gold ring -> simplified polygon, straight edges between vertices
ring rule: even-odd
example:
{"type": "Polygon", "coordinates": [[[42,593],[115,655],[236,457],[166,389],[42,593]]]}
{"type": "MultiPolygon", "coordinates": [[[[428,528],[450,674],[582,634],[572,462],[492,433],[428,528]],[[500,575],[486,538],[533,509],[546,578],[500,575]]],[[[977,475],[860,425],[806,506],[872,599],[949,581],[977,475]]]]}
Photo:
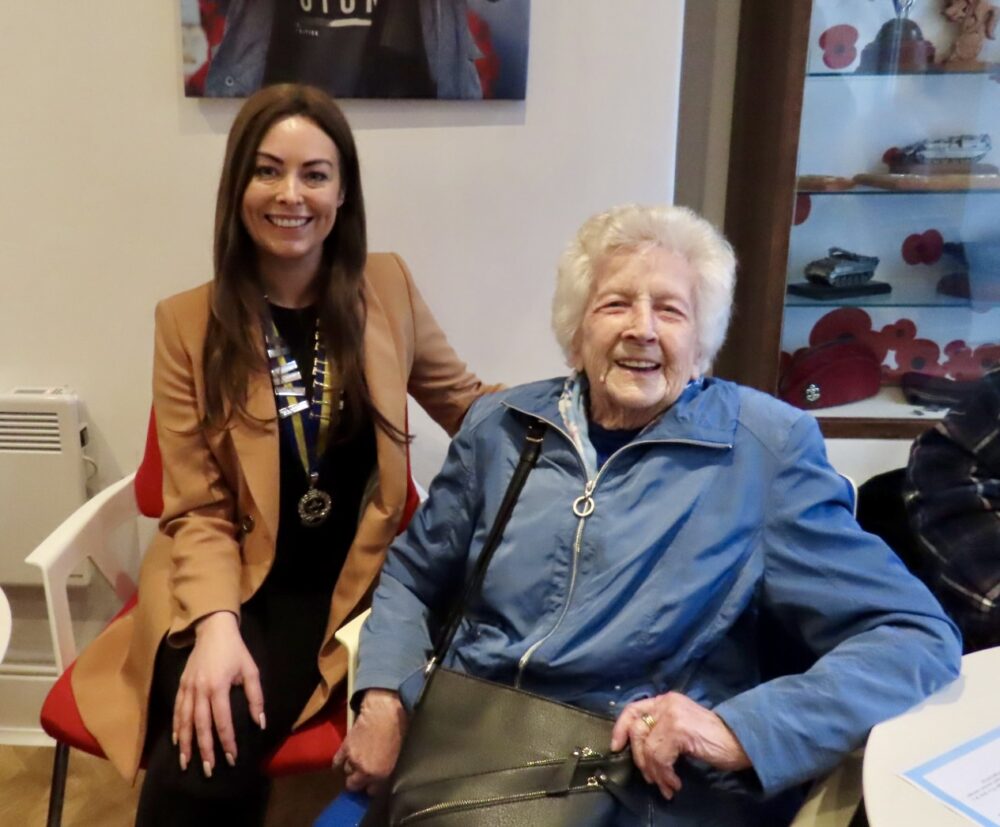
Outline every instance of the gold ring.
{"type": "Polygon", "coordinates": [[[643,713],[639,719],[647,726],[651,732],[655,726],[656,722],[654,717],[647,713],[643,713]]]}

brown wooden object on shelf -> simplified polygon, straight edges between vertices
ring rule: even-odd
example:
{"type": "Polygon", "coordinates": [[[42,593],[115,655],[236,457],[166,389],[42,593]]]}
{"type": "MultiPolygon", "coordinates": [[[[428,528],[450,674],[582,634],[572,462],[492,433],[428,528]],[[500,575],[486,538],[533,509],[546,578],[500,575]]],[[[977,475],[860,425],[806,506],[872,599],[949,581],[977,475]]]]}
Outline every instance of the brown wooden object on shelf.
{"type": "Polygon", "coordinates": [[[935,49],[932,43],[924,38],[920,27],[913,21],[905,17],[898,16],[887,22],[881,27],[874,40],[863,48],[857,71],[864,74],[890,74],[923,72],[933,65],[935,49]]]}
{"type": "Polygon", "coordinates": [[[855,181],[851,178],[841,176],[808,174],[798,176],[796,184],[799,192],[835,192],[849,190],[855,188],[855,181]]]}
{"type": "Polygon", "coordinates": [[[786,262],[795,204],[796,164],[812,0],[757,0],[741,4],[725,223],[724,232],[733,245],[739,262],[734,317],[727,343],[717,359],[715,373],[773,394],[777,389],[786,262]]]}
{"type": "Polygon", "coordinates": [[[1000,174],[983,174],[941,173],[921,175],[915,174],[864,173],[854,176],[855,184],[870,186],[893,191],[954,191],[977,190],[1000,190],[1000,174]]]}
{"type": "Polygon", "coordinates": [[[945,0],[945,7],[942,13],[948,20],[959,23],[960,29],[948,55],[941,64],[941,68],[947,71],[982,71],[987,65],[978,59],[986,38],[995,39],[997,25],[1000,20],[1000,9],[987,0],[945,0]]]}
{"type": "Polygon", "coordinates": [[[890,173],[906,175],[928,175],[932,176],[945,175],[995,175],[1000,174],[1000,170],[996,165],[964,160],[929,163],[912,163],[902,162],[890,159],[888,163],[890,173]]]}

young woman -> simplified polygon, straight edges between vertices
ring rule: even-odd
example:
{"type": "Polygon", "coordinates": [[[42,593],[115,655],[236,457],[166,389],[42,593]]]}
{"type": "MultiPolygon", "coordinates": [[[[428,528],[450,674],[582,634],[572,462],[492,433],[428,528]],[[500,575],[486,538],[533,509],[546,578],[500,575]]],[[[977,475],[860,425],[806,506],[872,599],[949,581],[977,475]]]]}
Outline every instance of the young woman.
{"type": "Polygon", "coordinates": [[[122,774],[134,778],[144,750],[148,764],[137,824],[261,823],[269,788],[260,773],[261,760],[296,726],[319,712],[346,675],[346,657],[332,633],[365,607],[390,541],[400,527],[407,501],[406,398],[408,391],[448,432],[454,432],[472,401],[487,390],[454,354],[396,255],[367,253],[364,207],[355,145],[346,119],[330,98],[310,86],[280,85],[265,88],[246,101],[230,132],[217,201],[213,282],[169,298],[157,307],[153,393],[163,468],[164,510],[157,536],[143,561],[137,609],[110,626],[80,658],[72,680],[84,722],[122,774]]]}

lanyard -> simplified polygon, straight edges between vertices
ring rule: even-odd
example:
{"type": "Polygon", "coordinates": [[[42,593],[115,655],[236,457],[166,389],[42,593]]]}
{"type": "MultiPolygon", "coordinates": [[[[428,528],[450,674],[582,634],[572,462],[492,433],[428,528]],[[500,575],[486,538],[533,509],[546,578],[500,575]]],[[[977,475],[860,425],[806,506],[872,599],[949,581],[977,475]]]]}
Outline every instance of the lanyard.
{"type": "MultiPolygon", "coordinates": [[[[299,459],[308,479],[309,487],[298,503],[298,514],[303,525],[310,527],[321,525],[327,518],[333,505],[330,495],[318,487],[320,462],[325,452],[329,440],[334,390],[330,378],[329,361],[320,335],[318,319],[314,336],[313,385],[312,399],[308,397],[302,376],[296,361],[282,338],[272,317],[268,314],[265,325],[265,340],[272,384],[278,405],[279,427],[289,435],[296,448],[299,459]]],[[[338,408],[342,409],[343,403],[341,391],[338,408]]]]}

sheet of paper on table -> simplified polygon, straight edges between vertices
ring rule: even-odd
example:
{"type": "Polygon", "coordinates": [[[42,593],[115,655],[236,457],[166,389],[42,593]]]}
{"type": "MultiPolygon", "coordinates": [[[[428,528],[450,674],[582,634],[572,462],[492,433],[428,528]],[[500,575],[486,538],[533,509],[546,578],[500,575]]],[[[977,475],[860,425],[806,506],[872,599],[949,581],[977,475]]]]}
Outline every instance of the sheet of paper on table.
{"type": "Polygon", "coordinates": [[[952,809],[984,827],[1000,827],[1000,726],[978,737],[968,741],[931,760],[901,774],[904,778],[937,798],[952,809]]]}

